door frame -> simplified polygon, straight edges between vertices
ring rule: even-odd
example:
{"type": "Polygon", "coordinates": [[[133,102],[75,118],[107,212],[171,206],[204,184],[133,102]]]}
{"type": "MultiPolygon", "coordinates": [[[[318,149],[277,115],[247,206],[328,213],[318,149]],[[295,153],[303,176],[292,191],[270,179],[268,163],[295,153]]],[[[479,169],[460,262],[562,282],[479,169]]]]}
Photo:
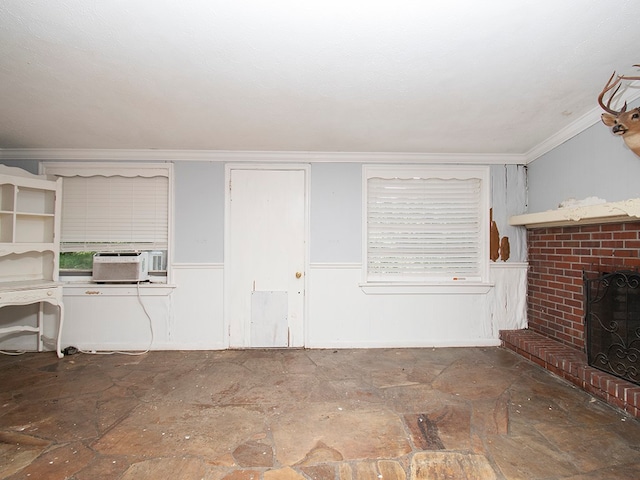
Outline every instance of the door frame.
{"type": "Polygon", "coordinates": [[[308,342],[308,314],[309,310],[308,299],[310,252],[310,179],[311,165],[302,163],[226,163],[225,168],[225,180],[224,187],[225,191],[224,232],[224,246],[223,291],[223,323],[225,348],[230,348],[230,334],[229,301],[230,291],[227,286],[231,285],[230,279],[232,268],[229,249],[225,247],[230,244],[230,235],[231,207],[230,203],[231,185],[231,174],[233,170],[278,171],[295,170],[304,172],[304,263],[303,286],[304,290],[303,303],[303,320],[302,324],[303,332],[301,345],[289,345],[289,348],[304,348],[308,342]]]}

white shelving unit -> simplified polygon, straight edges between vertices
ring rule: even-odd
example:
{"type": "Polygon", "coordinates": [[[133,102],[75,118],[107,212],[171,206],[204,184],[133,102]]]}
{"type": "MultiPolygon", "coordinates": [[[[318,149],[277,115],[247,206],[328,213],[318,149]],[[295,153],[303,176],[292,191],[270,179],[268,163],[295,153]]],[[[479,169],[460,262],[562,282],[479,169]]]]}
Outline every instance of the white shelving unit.
{"type": "Polygon", "coordinates": [[[60,345],[64,314],[62,283],[58,282],[59,262],[61,180],[33,174],[18,168],[0,165],[0,308],[13,305],[40,304],[37,326],[28,325],[20,326],[0,327],[0,336],[24,332],[38,334],[37,347],[38,351],[42,351],[45,345],[53,345],[59,358],[63,356],[60,345]],[[55,338],[44,336],[44,302],[58,307],[58,323],[55,338]]]}

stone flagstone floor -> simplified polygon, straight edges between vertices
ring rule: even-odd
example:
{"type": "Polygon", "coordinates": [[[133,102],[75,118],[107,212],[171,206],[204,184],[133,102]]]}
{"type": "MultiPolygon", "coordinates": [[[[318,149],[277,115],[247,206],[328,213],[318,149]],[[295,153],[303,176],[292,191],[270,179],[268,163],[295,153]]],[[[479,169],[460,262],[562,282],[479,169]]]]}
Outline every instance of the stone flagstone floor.
{"type": "Polygon", "coordinates": [[[640,470],[640,423],[510,352],[499,347],[487,348],[311,350],[273,350],[153,352],[140,356],[78,354],[58,360],[53,353],[0,356],[0,479],[138,480],[142,479],[269,480],[488,479],[569,480],[638,478],[640,470]]]}

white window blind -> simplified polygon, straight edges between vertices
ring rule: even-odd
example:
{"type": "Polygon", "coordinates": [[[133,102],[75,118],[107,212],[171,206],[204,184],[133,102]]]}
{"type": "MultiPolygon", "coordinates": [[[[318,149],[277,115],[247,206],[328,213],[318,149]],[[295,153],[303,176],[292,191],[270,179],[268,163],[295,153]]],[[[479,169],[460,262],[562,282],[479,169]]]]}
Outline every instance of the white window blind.
{"type": "Polygon", "coordinates": [[[168,243],[168,216],[167,201],[168,181],[167,177],[122,177],[118,176],[106,177],[66,177],[63,182],[62,220],[61,227],[62,234],[61,243],[61,251],[122,251],[135,249],[146,250],[157,249],[166,251],[168,243]]]}
{"type": "Polygon", "coordinates": [[[366,178],[366,282],[478,282],[483,280],[485,269],[486,221],[483,178],[474,177],[445,177],[429,176],[427,172],[417,176],[375,176],[375,172],[366,178]]]}
{"type": "Polygon", "coordinates": [[[77,166],[65,164],[64,167],[47,166],[46,172],[63,176],[61,228],[61,252],[98,251],[167,250],[169,231],[169,176],[161,169],[142,169],[138,172],[133,169],[113,166],[96,165],[94,170],[89,163],[77,166]]]}

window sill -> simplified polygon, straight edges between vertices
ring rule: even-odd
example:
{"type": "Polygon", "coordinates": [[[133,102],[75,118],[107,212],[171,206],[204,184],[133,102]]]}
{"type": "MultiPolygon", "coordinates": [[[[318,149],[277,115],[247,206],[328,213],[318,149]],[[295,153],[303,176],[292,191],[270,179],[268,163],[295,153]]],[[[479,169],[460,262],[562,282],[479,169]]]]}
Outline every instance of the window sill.
{"type": "Polygon", "coordinates": [[[64,296],[155,296],[167,296],[171,294],[177,285],[162,283],[142,283],[138,286],[137,284],[101,284],[89,282],[72,282],[63,284],[63,288],[64,296]]]}
{"type": "Polygon", "coordinates": [[[400,294],[404,295],[417,294],[487,294],[494,285],[491,283],[458,283],[449,282],[445,283],[422,284],[400,283],[365,283],[359,285],[362,290],[365,294],[377,294],[381,295],[400,294]]]}

